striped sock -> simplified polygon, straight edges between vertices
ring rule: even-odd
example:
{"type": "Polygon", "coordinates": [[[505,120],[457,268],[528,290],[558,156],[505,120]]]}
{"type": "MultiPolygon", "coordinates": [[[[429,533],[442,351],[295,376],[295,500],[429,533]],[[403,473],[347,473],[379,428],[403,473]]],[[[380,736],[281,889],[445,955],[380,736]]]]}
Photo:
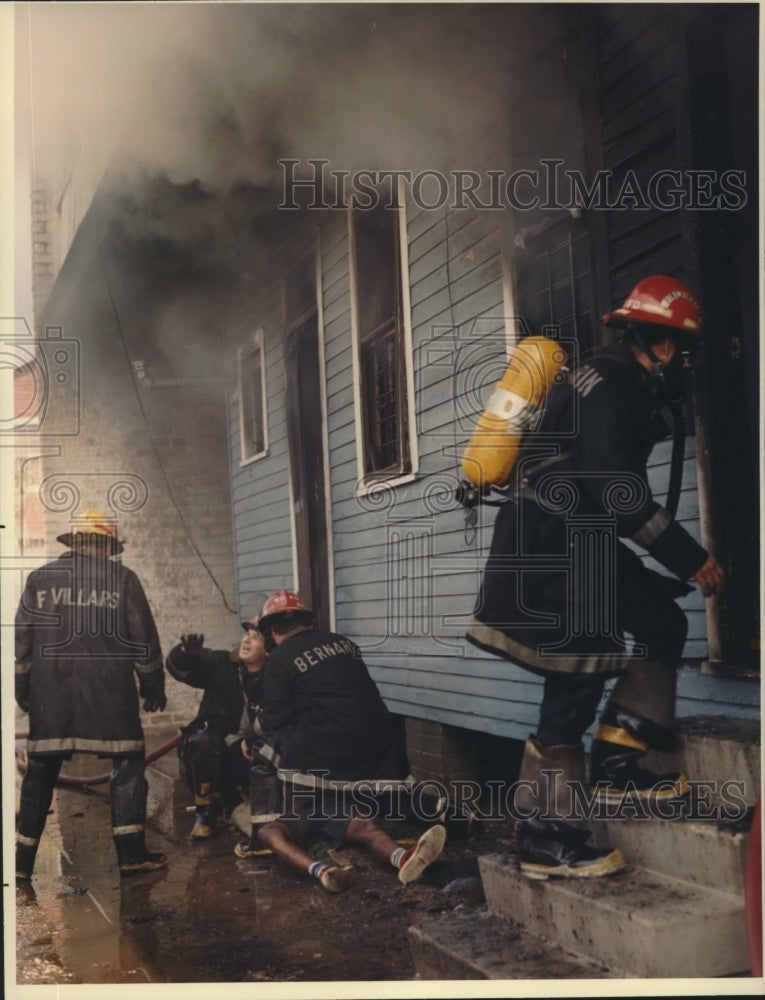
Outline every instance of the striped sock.
{"type": "Polygon", "coordinates": [[[398,847],[392,854],[390,860],[393,867],[397,869],[400,867],[401,861],[403,857],[406,852],[406,849],[402,847],[398,847]]]}
{"type": "Polygon", "coordinates": [[[324,872],[324,871],[328,870],[330,866],[323,862],[317,861],[311,865],[308,871],[311,876],[319,880],[324,872]]]}

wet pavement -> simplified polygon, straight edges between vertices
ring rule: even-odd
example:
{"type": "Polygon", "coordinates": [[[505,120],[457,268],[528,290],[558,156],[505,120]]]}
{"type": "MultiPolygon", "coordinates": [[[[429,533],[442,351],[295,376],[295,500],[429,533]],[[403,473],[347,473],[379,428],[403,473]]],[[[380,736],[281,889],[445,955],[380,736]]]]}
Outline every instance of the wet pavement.
{"type": "MultiPolygon", "coordinates": [[[[163,851],[170,857],[167,869],[120,880],[110,829],[108,784],[80,788],[57,788],[39,852],[31,889],[16,890],[17,984],[83,984],[404,981],[416,978],[407,937],[407,928],[448,912],[469,912],[483,905],[476,855],[500,846],[507,831],[497,822],[480,834],[448,837],[445,851],[416,884],[400,885],[393,869],[377,863],[361,850],[343,848],[340,859],[359,867],[358,882],[343,894],[329,894],[308,876],[287,867],[270,855],[240,860],[232,852],[242,833],[227,823],[211,841],[192,841],[189,836],[193,820],[185,795],[178,796],[170,824],[148,827],[148,848],[163,851]]],[[[424,827],[396,821],[385,826],[399,843],[412,844],[424,827]]],[[[72,773],[100,773],[108,763],[83,756],[64,766],[72,773]]]]}

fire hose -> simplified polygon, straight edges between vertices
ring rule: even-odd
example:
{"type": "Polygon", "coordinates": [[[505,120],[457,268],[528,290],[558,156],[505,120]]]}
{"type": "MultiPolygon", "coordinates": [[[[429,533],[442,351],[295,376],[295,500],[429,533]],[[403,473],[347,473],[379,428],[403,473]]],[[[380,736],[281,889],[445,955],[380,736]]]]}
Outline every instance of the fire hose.
{"type": "MultiPolygon", "coordinates": [[[[110,778],[110,772],[101,775],[82,777],[59,775],[56,784],[65,786],[76,787],[90,786],[108,782],[110,778]]],[[[178,734],[145,756],[145,764],[151,763],[177,746],[181,738],[181,733],[178,734]]],[[[19,758],[18,765],[19,771],[23,774],[27,768],[19,758]]],[[[16,733],[15,739],[22,739],[27,737],[29,733],[16,733]]]]}

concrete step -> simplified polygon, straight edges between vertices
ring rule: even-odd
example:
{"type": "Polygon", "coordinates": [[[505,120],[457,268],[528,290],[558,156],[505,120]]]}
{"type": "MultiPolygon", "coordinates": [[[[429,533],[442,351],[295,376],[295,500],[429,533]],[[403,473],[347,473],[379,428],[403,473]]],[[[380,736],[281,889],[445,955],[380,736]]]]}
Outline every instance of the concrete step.
{"type": "Polygon", "coordinates": [[[735,808],[742,801],[749,806],[754,806],[761,787],[761,724],[756,720],[701,716],[679,719],[676,727],[679,738],[677,750],[671,754],[649,753],[640,763],[658,771],[680,770],[693,782],[703,782],[695,791],[697,797],[706,796],[713,802],[726,802],[735,808]]]}
{"type": "Polygon", "coordinates": [[[514,855],[489,855],[478,860],[489,913],[504,919],[519,919],[527,931],[538,936],[554,935],[556,944],[565,950],[635,977],[712,977],[739,974],[749,969],[743,901],[733,896],[633,867],[612,877],[588,880],[556,879],[536,882],[520,874],[514,855]]]}
{"type": "Polygon", "coordinates": [[[666,874],[694,885],[742,897],[744,889],[746,852],[749,834],[714,822],[696,822],[689,820],[668,821],[652,818],[648,820],[618,819],[592,820],[592,844],[619,848],[633,867],[637,866],[659,874],[666,874]]]}
{"type": "Polygon", "coordinates": [[[410,927],[408,932],[410,947],[418,978],[425,980],[507,980],[597,979],[624,978],[619,973],[564,951],[554,943],[526,932],[516,923],[493,916],[483,909],[477,913],[462,915],[454,914],[429,921],[422,925],[410,927]]]}

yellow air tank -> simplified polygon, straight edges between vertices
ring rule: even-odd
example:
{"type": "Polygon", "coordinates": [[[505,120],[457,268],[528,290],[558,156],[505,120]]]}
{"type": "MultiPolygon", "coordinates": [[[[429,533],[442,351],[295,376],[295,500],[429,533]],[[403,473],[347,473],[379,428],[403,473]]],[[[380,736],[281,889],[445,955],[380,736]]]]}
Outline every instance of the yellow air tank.
{"type": "Polygon", "coordinates": [[[534,425],[540,407],[566,361],[565,352],[557,341],[541,336],[529,336],[520,341],[513,350],[504,374],[496,386],[462,456],[462,469],[465,476],[475,487],[482,490],[505,484],[518,458],[523,434],[534,425]]]}

